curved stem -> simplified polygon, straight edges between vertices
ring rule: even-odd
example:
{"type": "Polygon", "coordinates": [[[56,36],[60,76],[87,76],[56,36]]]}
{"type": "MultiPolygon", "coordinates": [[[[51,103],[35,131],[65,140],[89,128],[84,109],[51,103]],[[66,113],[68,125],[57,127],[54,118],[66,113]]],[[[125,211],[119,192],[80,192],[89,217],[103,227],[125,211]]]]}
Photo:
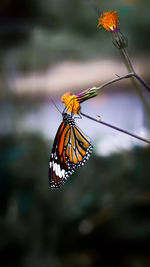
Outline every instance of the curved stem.
{"type": "Polygon", "coordinates": [[[150,144],[150,141],[146,139],[136,135],[120,128],[112,125],[101,120],[96,119],[92,117],[81,112],[80,113],[81,115],[96,122],[104,125],[108,127],[113,128],[113,129],[121,132],[133,137],[137,139],[145,142],[149,144],[150,144]]]}
{"type": "Polygon", "coordinates": [[[134,72],[134,75],[137,80],[139,80],[139,81],[150,93],[150,87],[138,74],[134,72]]]}
{"type": "MultiPolygon", "coordinates": [[[[123,58],[123,59],[128,71],[134,73],[135,78],[137,78],[148,90],[149,92],[150,90],[150,89],[148,85],[138,76],[134,70],[131,60],[125,48],[121,48],[123,49],[120,49],[121,54],[123,58]]],[[[134,86],[138,95],[139,95],[139,97],[145,108],[150,119],[150,109],[149,105],[147,101],[143,95],[141,91],[141,89],[135,81],[133,77],[130,79],[132,79],[132,83],[134,86]]]]}
{"type": "Polygon", "coordinates": [[[103,88],[109,85],[118,81],[126,78],[130,78],[134,76],[134,72],[130,72],[132,73],[129,73],[125,75],[119,77],[111,80],[103,84],[98,87],[95,88],[98,89],[98,90],[103,88]]]}

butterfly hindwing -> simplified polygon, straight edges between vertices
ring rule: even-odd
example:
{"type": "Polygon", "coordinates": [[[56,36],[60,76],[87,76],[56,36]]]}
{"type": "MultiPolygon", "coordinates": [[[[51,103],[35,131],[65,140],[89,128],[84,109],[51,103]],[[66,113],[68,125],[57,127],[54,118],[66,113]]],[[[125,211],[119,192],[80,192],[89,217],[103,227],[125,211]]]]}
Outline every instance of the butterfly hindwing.
{"type": "Polygon", "coordinates": [[[67,162],[73,167],[76,168],[84,165],[84,164],[88,159],[92,151],[92,148],[89,137],[84,134],[79,127],[75,124],[75,126],[70,128],[67,134],[66,139],[67,137],[67,143],[65,140],[65,146],[67,162]]]}

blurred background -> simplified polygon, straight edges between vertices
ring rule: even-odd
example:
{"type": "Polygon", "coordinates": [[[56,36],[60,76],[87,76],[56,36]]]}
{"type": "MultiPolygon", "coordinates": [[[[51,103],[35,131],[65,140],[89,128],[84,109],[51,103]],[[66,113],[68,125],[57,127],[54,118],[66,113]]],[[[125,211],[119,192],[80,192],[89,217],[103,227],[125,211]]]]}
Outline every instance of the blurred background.
{"type": "MultiPolygon", "coordinates": [[[[30,267],[90,267],[105,266],[146,267],[150,267],[150,178],[149,171],[150,147],[144,143],[126,135],[84,118],[76,121],[82,130],[91,138],[94,148],[94,152],[86,165],[75,172],[62,189],[54,191],[49,188],[48,177],[48,167],[50,154],[55,134],[62,120],[61,115],[51,101],[52,97],[60,111],[64,108],[60,100],[61,96],[64,92],[78,93],[89,87],[101,84],[120,75],[125,75],[127,71],[122,61],[118,50],[112,45],[111,33],[97,29],[98,17],[102,11],[118,10],[120,29],[128,39],[129,45],[128,50],[136,70],[146,82],[150,84],[150,15],[150,1],[135,0],[106,0],[47,0],[43,1],[35,0],[1,0],[0,5],[0,176],[0,258],[1,266],[30,267]]],[[[123,80],[102,90],[98,97],[85,102],[82,106],[83,112],[94,117],[100,116],[104,121],[149,139],[150,119],[129,80],[123,80]]],[[[141,87],[142,92],[149,103],[149,94],[145,88],[141,87]]]]}

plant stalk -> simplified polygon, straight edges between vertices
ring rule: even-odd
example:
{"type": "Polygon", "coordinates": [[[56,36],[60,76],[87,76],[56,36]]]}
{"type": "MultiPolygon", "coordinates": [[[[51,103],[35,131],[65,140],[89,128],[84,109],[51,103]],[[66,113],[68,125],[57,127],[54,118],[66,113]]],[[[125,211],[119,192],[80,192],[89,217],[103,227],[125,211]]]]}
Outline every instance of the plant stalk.
{"type": "Polygon", "coordinates": [[[133,86],[134,84],[134,88],[135,88],[138,95],[145,108],[145,110],[146,110],[149,117],[150,119],[150,108],[148,103],[144,97],[141,91],[141,89],[135,81],[134,77],[138,79],[147,89],[149,92],[150,90],[150,89],[148,85],[138,76],[134,70],[131,60],[128,54],[126,49],[125,48],[121,48],[120,51],[121,55],[123,59],[127,69],[130,73],[132,72],[133,74],[131,78],[132,82],[133,86]]]}
{"type": "Polygon", "coordinates": [[[112,125],[101,120],[96,119],[88,115],[81,112],[80,113],[81,115],[98,123],[102,124],[106,126],[114,129],[115,130],[119,131],[135,138],[141,141],[143,141],[149,144],[150,144],[150,141],[142,137],[136,135],[120,128],[112,125]]]}

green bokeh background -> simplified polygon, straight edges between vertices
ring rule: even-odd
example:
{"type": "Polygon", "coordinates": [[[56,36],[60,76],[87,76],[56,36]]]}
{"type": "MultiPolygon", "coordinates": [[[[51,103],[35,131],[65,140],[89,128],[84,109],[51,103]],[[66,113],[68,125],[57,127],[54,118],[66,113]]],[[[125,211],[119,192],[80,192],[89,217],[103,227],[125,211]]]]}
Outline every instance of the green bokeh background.
{"type": "MultiPolygon", "coordinates": [[[[15,0],[11,1],[1,0],[0,5],[0,63],[1,89],[0,95],[1,113],[10,119],[11,123],[9,130],[5,128],[1,129],[0,142],[0,266],[30,267],[97,267],[101,266],[130,267],[150,267],[150,176],[149,172],[150,154],[150,146],[137,147],[127,152],[115,154],[105,157],[99,156],[94,153],[84,168],[78,169],[63,188],[57,191],[50,190],[48,183],[48,165],[51,143],[39,133],[35,132],[21,134],[16,131],[17,113],[29,111],[34,108],[38,109],[43,100],[32,96],[24,97],[15,95],[9,88],[7,78],[17,72],[24,73],[29,73],[34,70],[43,70],[63,60],[90,60],[100,58],[119,58],[118,53],[110,43],[110,37],[103,29],[101,33],[97,30],[98,17],[101,11],[118,10],[121,31],[130,39],[129,52],[134,57],[141,55],[146,58],[150,53],[150,1],[129,1],[51,0],[41,1],[37,0],[23,1],[15,0]]],[[[147,130],[150,127],[146,124],[147,130]]]]}

